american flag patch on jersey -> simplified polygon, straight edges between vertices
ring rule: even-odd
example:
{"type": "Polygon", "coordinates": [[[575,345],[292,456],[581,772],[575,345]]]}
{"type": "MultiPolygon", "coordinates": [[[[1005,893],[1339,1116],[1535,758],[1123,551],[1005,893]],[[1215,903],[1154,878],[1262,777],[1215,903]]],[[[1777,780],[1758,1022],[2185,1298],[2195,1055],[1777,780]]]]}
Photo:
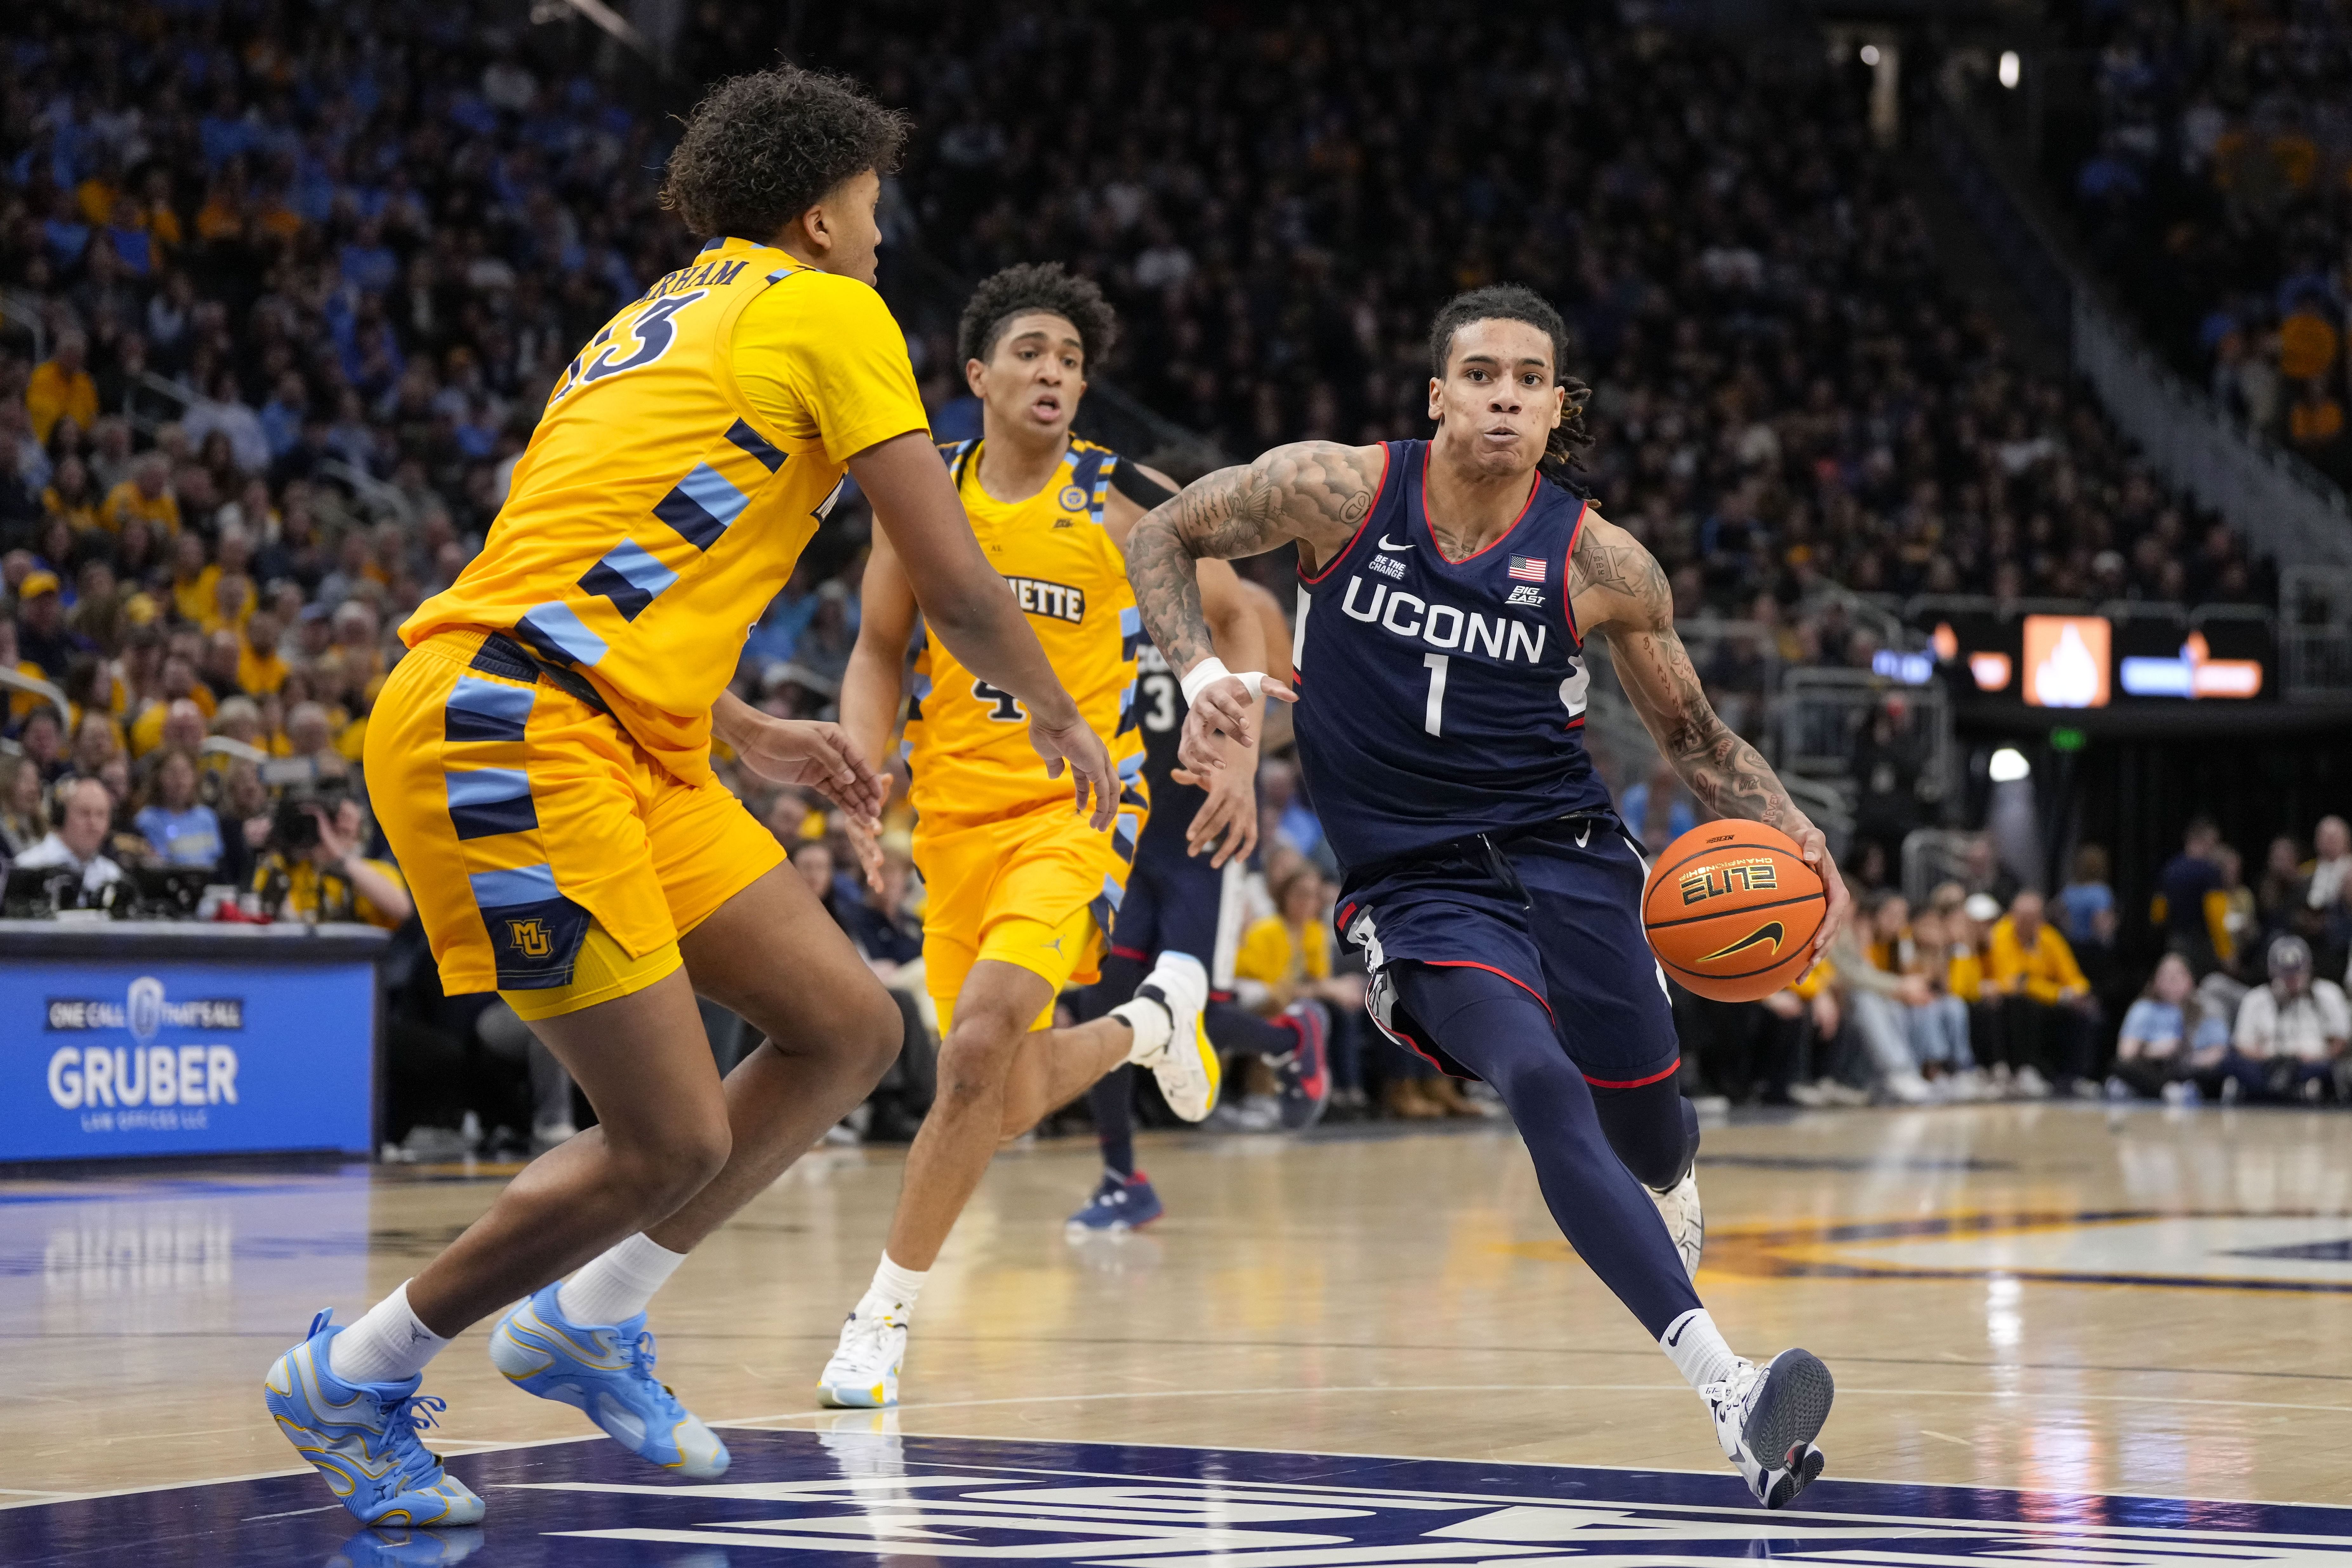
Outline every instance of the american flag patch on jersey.
{"type": "Polygon", "coordinates": [[[1511,579],[1540,583],[1547,579],[1547,564],[1542,559],[1514,555],[1509,560],[1507,574],[1511,579]]]}

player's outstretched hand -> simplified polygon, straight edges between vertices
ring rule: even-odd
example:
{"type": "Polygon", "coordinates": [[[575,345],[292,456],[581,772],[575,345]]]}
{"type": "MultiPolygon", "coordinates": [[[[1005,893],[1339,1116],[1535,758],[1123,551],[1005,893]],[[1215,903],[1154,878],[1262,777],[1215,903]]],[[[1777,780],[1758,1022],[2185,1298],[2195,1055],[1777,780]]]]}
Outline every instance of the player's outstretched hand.
{"type": "Polygon", "coordinates": [[[887,796],[887,784],[865,761],[845,730],[835,723],[809,721],[790,721],[762,714],[757,726],[738,738],[735,750],[750,771],[771,782],[814,788],[853,818],[871,824],[877,821],[887,796]]]}
{"type": "MultiPolygon", "coordinates": [[[[1212,850],[1211,865],[1219,869],[1237,857],[1245,861],[1255,851],[1260,835],[1254,767],[1243,764],[1202,776],[1180,767],[1171,774],[1176,782],[1202,788],[1208,795],[1187,828],[1187,854],[1192,858],[1212,850]]],[[[1220,736],[1214,742],[1222,750],[1232,743],[1220,736]]]]}
{"type": "Polygon", "coordinates": [[[1813,941],[1812,950],[1816,959],[1826,956],[1833,939],[1850,914],[1851,898],[1841,873],[1835,866],[1825,837],[1819,828],[1808,823],[1791,836],[1805,860],[1822,879],[1825,895],[1825,911],[1813,941]]]}
{"type": "Polygon", "coordinates": [[[883,878],[884,858],[880,848],[877,824],[852,816],[845,822],[845,836],[858,860],[869,888],[878,893],[885,891],[883,878]]]}
{"type": "Polygon", "coordinates": [[[1029,727],[1030,742],[1045,762],[1048,778],[1059,778],[1066,765],[1072,774],[1076,811],[1087,815],[1092,794],[1091,826],[1097,830],[1108,829],[1113,819],[1120,794],[1117,773],[1103,742],[1080,717],[1063,728],[1051,728],[1033,716],[1029,727]]]}
{"type": "MultiPolygon", "coordinates": [[[[1256,745],[1255,706],[1244,677],[1228,674],[1203,688],[1192,699],[1179,748],[1179,759],[1189,771],[1204,777],[1224,769],[1228,763],[1216,739],[1221,732],[1244,749],[1256,745]]],[[[1263,694],[1267,700],[1296,703],[1297,696],[1289,686],[1271,676],[1258,676],[1263,694]]]]}

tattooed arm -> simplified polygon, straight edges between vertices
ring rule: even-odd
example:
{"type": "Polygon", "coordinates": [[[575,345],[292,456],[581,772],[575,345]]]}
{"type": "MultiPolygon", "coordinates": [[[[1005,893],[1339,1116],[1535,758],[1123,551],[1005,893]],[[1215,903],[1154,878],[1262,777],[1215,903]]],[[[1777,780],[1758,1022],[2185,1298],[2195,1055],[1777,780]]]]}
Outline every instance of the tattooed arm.
{"type": "MultiPolygon", "coordinates": [[[[1257,554],[1296,540],[1303,561],[1318,565],[1346,547],[1370,510],[1382,477],[1386,456],[1380,447],[1353,447],[1328,442],[1306,442],[1273,448],[1252,463],[1210,473],[1137,521],[1126,542],[1128,571],[1149,634],[1181,676],[1212,655],[1210,630],[1201,601],[1198,562],[1257,554]]],[[[1248,686],[1236,677],[1214,682],[1194,695],[1179,755],[1188,768],[1205,774],[1226,765],[1210,737],[1222,730],[1244,748],[1255,742],[1248,686]]],[[[1286,685],[1267,678],[1264,695],[1285,702],[1297,700],[1286,685]]]]}
{"type": "Polygon", "coordinates": [[[1624,530],[1590,514],[1579,534],[1570,563],[1570,593],[1577,625],[1588,637],[1597,631],[1607,638],[1618,677],[1661,752],[1699,802],[1715,815],[1761,821],[1787,833],[1822,878],[1827,896],[1826,916],[1813,943],[1815,954],[1824,953],[1846,914],[1849,897],[1821,831],[1796,807],[1769,763],[1714,712],[1675,627],[1672,595],[1664,574],[1652,554],[1624,530]]]}

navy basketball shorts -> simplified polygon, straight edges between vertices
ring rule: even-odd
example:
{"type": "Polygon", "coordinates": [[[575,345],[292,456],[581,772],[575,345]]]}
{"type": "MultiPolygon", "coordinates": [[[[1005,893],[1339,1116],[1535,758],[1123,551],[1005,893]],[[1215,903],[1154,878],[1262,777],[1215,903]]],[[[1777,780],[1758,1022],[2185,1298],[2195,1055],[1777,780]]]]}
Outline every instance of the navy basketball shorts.
{"type": "Polygon", "coordinates": [[[1156,844],[1147,835],[1131,866],[1124,897],[1110,932],[1109,952],[1149,965],[1160,953],[1173,951],[1195,956],[1208,971],[1213,992],[1222,997],[1232,992],[1243,917],[1242,884],[1247,870],[1238,858],[1219,868],[1212,866],[1208,856],[1187,857],[1181,838],[1156,844]]]}
{"type": "Polygon", "coordinates": [[[1626,837],[1605,822],[1578,819],[1502,839],[1491,856],[1475,837],[1350,879],[1339,899],[1335,921],[1342,939],[1362,948],[1372,974],[1366,1007],[1383,1033],[1454,1077],[1473,1078],[1405,1010],[1389,967],[1404,962],[1485,969],[1523,987],[1549,1010],[1563,1049],[1589,1083],[1600,1089],[1635,1088],[1668,1078],[1679,1066],[1679,1046],[1663,976],[1643,931],[1638,911],[1646,868],[1626,837]]]}

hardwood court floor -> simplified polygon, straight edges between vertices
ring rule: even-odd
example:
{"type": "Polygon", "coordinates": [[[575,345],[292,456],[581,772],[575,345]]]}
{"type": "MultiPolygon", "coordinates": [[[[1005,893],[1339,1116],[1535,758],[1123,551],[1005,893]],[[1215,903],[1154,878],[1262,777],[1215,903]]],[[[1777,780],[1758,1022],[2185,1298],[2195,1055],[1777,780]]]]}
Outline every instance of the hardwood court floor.
{"type": "MultiPolygon", "coordinates": [[[[877,1256],[901,1168],[896,1150],[814,1153],[689,1262],[654,1309],[664,1378],[714,1425],[1191,1445],[1725,1471],[1700,1407],[1651,1343],[1557,1237],[1514,1134],[1488,1128],[1433,1133],[1147,1140],[1145,1157],[1171,1212],[1147,1233],[1072,1245],[1061,1226],[1095,1176],[1090,1143],[1045,1143],[999,1160],[921,1301],[899,1410],[883,1417],[814,1411],[810,1386],[877,1256]]],[[[1758,1355],[1800,1342],[1831,1363],[1841,1391],[1824,1441],[1833,1477],[2341,1505],[2352,1493],[2352,1116],[2329,1112],[2131,1110],[2049,1105],[1811,1113],[1710,1126],[1699,1170],[1711,1227],[1700,1289],[1737,1348],[1758,1355]]],[[[349,1172],[37,1178],[0,1184],[0,1504],[286,1469],[292,1457],[262,1412],[260,1375],[322,1305],[350,1316],[402,1280],[490,1201],[502,1173],[349,1172]]],[[[579,1415],[509,1390],[488,1365],[477,1327],[427,1373],[450,1407],[431,1443],[453,1454],[582,1433],[579,1415]]]]}

